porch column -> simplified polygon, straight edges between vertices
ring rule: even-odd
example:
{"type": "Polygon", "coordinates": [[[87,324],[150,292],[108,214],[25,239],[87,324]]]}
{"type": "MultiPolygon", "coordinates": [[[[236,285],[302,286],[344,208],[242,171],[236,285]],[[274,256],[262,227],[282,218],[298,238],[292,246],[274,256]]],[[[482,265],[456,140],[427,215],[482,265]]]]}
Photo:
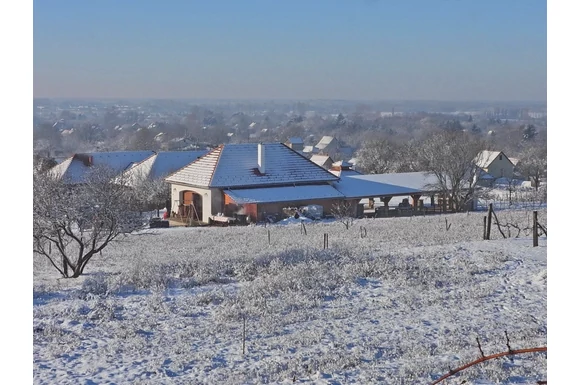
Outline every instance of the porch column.
{"type": "Polygon", "coordinates": [[[388,208],[388,204],[392,197],[381,197],[380,199],[384,204],[384,206],[388,208]]]}
{"type": "Polygon", "coordinates": [[[382,203],[383,201],[384,206],[383,210],[383,215],[386,217],[388,217],[389,213],[389,201],[390,201],[392,197],[381,197],[380,199],[382,203]]]}
{"type": "Polygon", "coordinates": [[[383,203],[384,205],[385,215],[388,215],[389,211],[389,203],[392,197],[381,197],[380,199],[383,203]]]}
{"type": "Polygon", "coordinates": [[[430,197],[430,202],[432,207],[434,208],[435,206],[435,198],[434,194],[431,194],[430,197]]]}
{"type": "Polygon", "coordinates": [[[414,210],[418,210],[419,200],[421,196],[421,194],[413,194],[415,195],[411,195],[413,202],[413,208],[414,210]]]}

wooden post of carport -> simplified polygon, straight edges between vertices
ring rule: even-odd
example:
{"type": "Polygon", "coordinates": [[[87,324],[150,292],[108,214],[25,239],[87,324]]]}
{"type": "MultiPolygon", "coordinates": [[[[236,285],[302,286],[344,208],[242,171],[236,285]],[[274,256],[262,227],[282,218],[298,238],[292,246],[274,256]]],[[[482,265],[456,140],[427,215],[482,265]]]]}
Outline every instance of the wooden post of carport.
{"type": "Polygon", "coordinates": [[[418,210],[419,202],[419,200],[421,196],[421,194],[412,194],[411,197],[413,201],[413,210],[416,211],[418,210]]]}
{"type": "Polygon", "coordinates": [[[392,197],[382,197],[379,199],[383,202],[384,206],[385,214],[384,212],[385,217],[388,217],[389,213],[389,208],[388,204],[392,197]]]}

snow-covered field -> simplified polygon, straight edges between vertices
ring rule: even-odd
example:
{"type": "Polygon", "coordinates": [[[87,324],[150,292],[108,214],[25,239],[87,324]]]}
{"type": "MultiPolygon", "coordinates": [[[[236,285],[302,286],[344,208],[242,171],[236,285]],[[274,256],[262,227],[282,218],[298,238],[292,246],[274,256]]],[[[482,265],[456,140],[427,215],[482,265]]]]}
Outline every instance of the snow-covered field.
{"type": "MultiPolygon", "coordinates": [[[[176,228],[151,230],[131,235],[112,245],[90,263],[83,278],[61,280],[45,260],[34,260],[34,382],[40,384],[271,384],[311,383],[320,384],[428,384],[453,369],[481,356],[476,341],[478,337],[485,355],[507,351],[506,331],[512,349],[547,346],[546,237],[541,237],[539,247],[533,248],[531,237],[522,232],[519,238],[502,239],[496,227],[492,229],[492,241],[482,241],[484,212],[436,216],[357,220],[348,232],[341,223],[307,223],[305,236],[299,224],[217,228],[176,228]],[[323,233],[329,236],[329,249],[323,250],[323,233]],[[361,225],[366,231],[366,237],[361,237],[361,225]]],[[[548,377],[546,353],[532,353],[497,359],[476,365],[445,380],[444,384],[533,384],[548,377]]],[[[531,211],[500,211],[497,217],[531,227],[531,211]]],[[[546,224],[546,210],[539,212],[540,223],[546,224]]]]}

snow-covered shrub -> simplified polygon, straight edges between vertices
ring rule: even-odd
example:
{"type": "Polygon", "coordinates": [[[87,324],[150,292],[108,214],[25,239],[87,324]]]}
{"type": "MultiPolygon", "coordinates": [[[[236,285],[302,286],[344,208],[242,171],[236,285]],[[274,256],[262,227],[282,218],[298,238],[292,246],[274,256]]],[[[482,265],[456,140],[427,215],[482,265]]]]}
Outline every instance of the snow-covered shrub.
{"type": "Polygon", "coordinates": [[[82,291],[87,294],[100,295],[105,295],[109,294],[108,281],[106,275],[101,273],[99,273],[93,276],[86,277],[82,285],[82,291]]]}

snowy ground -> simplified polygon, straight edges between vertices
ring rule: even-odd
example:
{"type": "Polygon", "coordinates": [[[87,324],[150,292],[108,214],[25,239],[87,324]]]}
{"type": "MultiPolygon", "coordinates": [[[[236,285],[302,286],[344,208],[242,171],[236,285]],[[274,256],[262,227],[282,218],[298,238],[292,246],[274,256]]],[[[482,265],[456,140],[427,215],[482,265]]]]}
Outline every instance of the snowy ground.
{"type": "MultiPolygon", "coordinates": [[[[531,238],[522,232],[519,238],[502,239],[496,228],[492,229],[492,241],[482,241],[484,212],[438,216],[357,220],[348,232],[341,223],[307,223],[307,235],[301,234],[301,224],[216,228],[176,228],[152,230],[129,236],[109,247],[89,265],[85,276],[75,280],[59,279],[45,260],[34,260],[34,382],[66,384],[286,384],[297,383],[332,384],[428,384],[449,371],[480,356],[476,340],[480,339],[485,355],[506,351],[506,330],[513,350],[547,345],[546,238],[540,238],[540,246],[533,249],[531,238]],[[322,250],[324,232],[329,234],[329,249],[322,250]],[[368,235],[361,239],[361,225],[368,235]]],[[[494,360],[471,368],[446,380],[444,384],[531,384],[547,379],[545,353],[535,353],[494,360]]],[[[519,223],[523,228],[531,224],[531,213],[526,211],[498,212],[499,219],[519,223]]],[[[546,224],[546,211],[540,211],[540,222],[546,224]]]]}

